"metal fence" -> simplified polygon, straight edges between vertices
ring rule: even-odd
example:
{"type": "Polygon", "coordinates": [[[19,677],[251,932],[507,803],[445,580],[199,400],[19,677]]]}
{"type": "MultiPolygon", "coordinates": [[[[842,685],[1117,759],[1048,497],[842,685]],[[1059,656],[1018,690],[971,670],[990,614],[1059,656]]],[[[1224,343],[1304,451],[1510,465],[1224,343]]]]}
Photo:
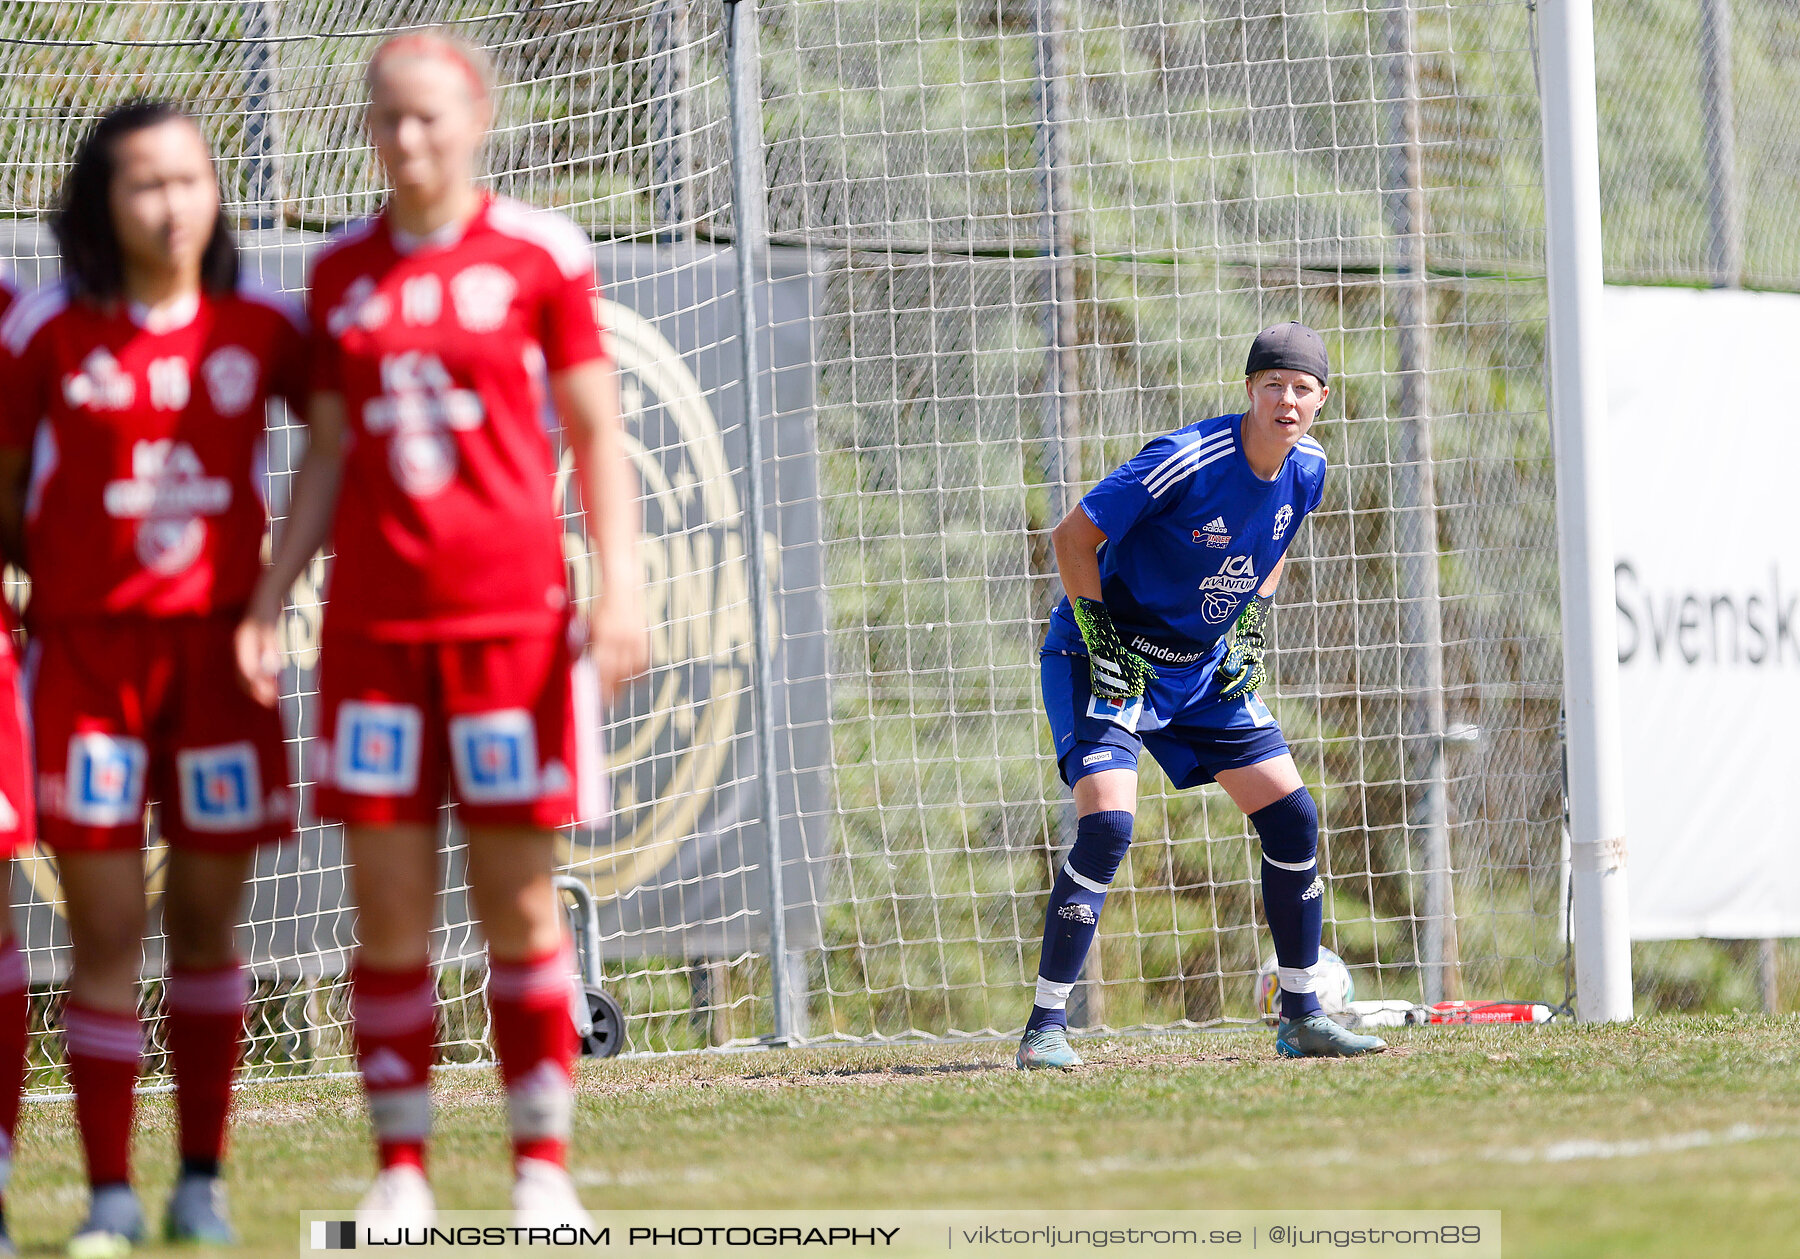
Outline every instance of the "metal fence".
{"type": "MultiPolygon", "coordinates": [[[[1261,324],[1299,316],[1327,332],[1339,383],[1318,433],[1334,464],[1324,505],[1297,539],[1278,611],[1272,704],[1322,805],[1328,944],[1351,963],[1361,995],[1564,998],[1559,649],[1551,451],[1544,411],[1543,220],[1533,6],[1523,0],[818,0],[549,4],[198,0],[194,2],[6,5],[0,31],[8,93],[0,197],[22,219],[44,212],[82,126],[108,102],[140,92],[190,101],[213,137],[241,223],[318,230],[374,209],[381,185],[360,134],[361,60],[387,30],[446,19],[492,50],[507,87],[488,162],[497,189],[567,212],[593,234],[663,250],[676,277],[684,250],[745,244],[743,286],[803,273],[811,286],[801,314],[751,313],[749,342],[732,292],[691,291],[661,326],[702,319],[723,375],[697,389],[710,406],[774,353],[784,319],[811,342],[816,399],[759,394],[765,419],[802,423],[813,442],[752,451],[742,420],[722,423],[724,446],[762,459],[733,518],[753,540],[756,485],[772,518],[800,507],[781,469],[816,466],[821,565],[808,584],[827,612],[830,657],[808,677],[782,649],[790,627],[726,581],[705,588],[758,626],[735,701],[760,714],[756,755],[726,757],[705,780],[656,769],[676,754],[647,738],[661,690],[624,703],[607,730],[620,781],[657,783],[625,803],[667,819],[725,789],[751,788],[757,807],[716,824],[744,848],[729,919],[753,925],[742,947],[683,948],[680,931],[640,934],[622,914],[602,945],[634,1050],[666,1050],[770,1037],[859,1040],[1005,1033],[1023,1020],[1050,871],[1072,828],[1037,706],[1035,651],[1055,588],[1046,532],[1084,487],[1154,434],[1233,407],[1245,340],[1261,324]],[[786,840],[788,910],[813,925],[770,967],[764,844],[769,819],[786,840]],[[798,731],[829,731],[823,795],[760,789],[796,761],[798,731]],[[824,681],[826,711],[795,711],[774,688],[824,681]],[[822,854],[794,838],[809,825],[829,832],[822,854]]],[[[1797,285],[1800,255],[1784,224],[1799,169],[1789,100],[1800,22],[1784,4],[1601,0],[1598,13],[1608,273],[1616,281],[1797,285]]],[[[1251,978],[1268,947],[1258,921],[1253,836],[1212,792],[1175,794],[1147,772],[1137,844],[1111,899],[1076,1017],[1091,1027],[1199,1026],[1252,1017],[1251,978]]],[[[344,1066],[342,990],[333,972],[264,985],[251,1061],[269,1072],[344,1066]]],[[[454,923],[463,944],[444,952],[447,1057],[485,1053],[478,940],[454,923]]],[[[1699,1002],[1738,1000],[1755,959],[1734,955],[1685,992],[1699,1002]]],[[[652,572],[661,632],[703,615],[672,597],[666,565],[652,572]]],[[[689,634],[659,633],[659,679],[701,660],[689,634]]],[[[792,579],[779,554],[747,542],[748,588],[792,579]]],[[[654,867],[648,841],[614,838],[608,869],[654,867]]],[[[46,954],[44,1017],[53,1026],[57,964],[46,954]]],[[[44,1041],[40,1086],[55,1083],[53,1037],[44,1041]]],[[[43,879],[29,913],[54,916],[43,879]]],[[[622,879],[607,894],[625,905],[640,887],[622,879]]]]}

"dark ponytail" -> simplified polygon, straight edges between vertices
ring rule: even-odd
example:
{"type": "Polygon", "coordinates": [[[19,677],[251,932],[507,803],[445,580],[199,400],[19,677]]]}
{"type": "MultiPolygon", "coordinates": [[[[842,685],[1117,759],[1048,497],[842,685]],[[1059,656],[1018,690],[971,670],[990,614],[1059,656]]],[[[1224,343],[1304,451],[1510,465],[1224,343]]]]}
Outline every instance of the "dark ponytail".
{"type": "MultiPolygon", "coordinates": [[[[59,244],[64,276],[77,296],[101,303],[121,298],[124,287],[124,265],[111,212],[111,189],[116,170],[115,150],[119,140],[130,134],[174,120],[194,121],[183,109],[169,101],[137,99],[112,108],[93,125],[78,147],[52,219],[52,227],[59,244]]],[[[240,267],[235,242],[222,213],[218,217],[201,259],[201,286],[206,293],[217,296],[235,291],[240,267]]]]}

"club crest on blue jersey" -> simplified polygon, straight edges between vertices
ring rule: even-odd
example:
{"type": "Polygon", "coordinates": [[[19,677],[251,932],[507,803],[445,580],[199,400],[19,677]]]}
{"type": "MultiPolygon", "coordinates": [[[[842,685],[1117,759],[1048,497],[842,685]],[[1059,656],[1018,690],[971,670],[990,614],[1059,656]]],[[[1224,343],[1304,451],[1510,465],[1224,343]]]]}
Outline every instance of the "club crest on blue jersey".
{"type": "Polygon", "coordinates": [[[1119,700],[1108,699],[1094,694],[1089,700],[1087,711],[1089,717],[1111,722],[1128,731],[1136,732],[1142,716],[1143,702],[1141,697],[1119,700]]]}
{"type": "Polygon", "coordinates": [[[262,821],[260,773],[255,748],[248,740],[206,748],[183,750],[177,757],[181,816],[188,827],[201,832],[242,832],[256,827],[262,821]]]}
{"type": "Polygon", "coordinates": [[[87,731],[70,737],[65,808],[69,820],[84,825],[105,827],[135,824],[142,816],[148,750],[140,739],[87,731]]]}
{"type": "Polygon", "coordinates": [[[521,803],[536,800],[539,794],[538,765],[534,722],[528,710],[517,708],[453,717],[449,729],[453,766],[460,798],[471,804],[521,803]]]}
{"type": "Polygon", "coordinates": [[[336,786],[347,793],[374,796],[408,796],[417,790],[422,719],[419,709],[411,705],[370,701],[346,701],[339,707],[333,766],[336,786]]]}
{"type": "Polygon", "coordinates": [[[1276,514],[1273,524],[1272,540],[1280,542],[1293,519],[1293,507],[1288,504],[1283,504],[1276,514]]]}

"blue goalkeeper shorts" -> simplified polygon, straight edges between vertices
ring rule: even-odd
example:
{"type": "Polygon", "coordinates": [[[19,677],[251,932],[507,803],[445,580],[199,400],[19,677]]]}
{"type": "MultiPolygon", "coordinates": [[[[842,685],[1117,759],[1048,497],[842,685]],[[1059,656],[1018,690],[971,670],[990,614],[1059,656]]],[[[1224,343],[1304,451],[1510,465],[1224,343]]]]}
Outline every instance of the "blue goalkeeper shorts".
{"type": "Polygon", "coordinates": [[[1220,699],[1215,659],[1210,657],[1182,669],[1159,663],[1157,676],[1141,699],[1114,701],[1096,697],[1091,690],[1088,656],[1046,646],[1040,653],[1042,691],[1062,779],[1069,785],[1090,774],[1116,769],[1137,770],[1140,751],[1146,747],[1177,788],[1189,788],[1212,782],[1220,771],[1247,767],[1289,752],[1289,747],[1271,712],[1256,694],[1234,700],[1220,699]]]}

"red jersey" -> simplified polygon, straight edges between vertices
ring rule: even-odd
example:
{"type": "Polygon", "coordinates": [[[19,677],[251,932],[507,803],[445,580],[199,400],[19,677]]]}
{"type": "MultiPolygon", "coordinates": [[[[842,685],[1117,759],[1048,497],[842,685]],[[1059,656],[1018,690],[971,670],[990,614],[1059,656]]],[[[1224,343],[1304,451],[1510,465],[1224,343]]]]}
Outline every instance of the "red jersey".
{"type": "MultiPolygon", "coordinates": [[[[11,654],[12,647],[11,634],[16,622],[12,604],[6,599],[0,596],[0,656],[11,654]]],[[[0,320],[1,322],[19,297],[19,290],[10,276],[0,274],[0,320]]],[[[0,558],[0,567],[4,567],[4,560],[0,558]]]]}
{"type": "Polygon", "coordinates": [[[448,239],[407,240],[383,215],[347,229],[325,247],[313,265],[309,307],[315,330],[312,387],[343,396],[349,440],[333,535],[336,558],[329,585],[328,618],[336,629],[374,639],[405,642],[502,637],[555,630],[566,619],[568,603],[559,517],[554,500],[555,451],[546,424],[545,375],[602,357],[592,256],[586,236],[563,216],[492,197],[448,239]]]}
{"type": "Polygon", "coordinates": [[[245,284],[228,297],[205,296],[155,314],[72,299],[66,285],[54,284],[21,298],[0,325],[0,447],[32,449],[32,473],[26,501],[25,558],[34,583],[27,618],[39,625],[122,614],[166,617],[235,612],[246,603],[260,570],[266,511],[263,495],[266,402],[280,396],[298,411],[305,386],[306,339],[299,313],[283,300],[245,284]]]}

